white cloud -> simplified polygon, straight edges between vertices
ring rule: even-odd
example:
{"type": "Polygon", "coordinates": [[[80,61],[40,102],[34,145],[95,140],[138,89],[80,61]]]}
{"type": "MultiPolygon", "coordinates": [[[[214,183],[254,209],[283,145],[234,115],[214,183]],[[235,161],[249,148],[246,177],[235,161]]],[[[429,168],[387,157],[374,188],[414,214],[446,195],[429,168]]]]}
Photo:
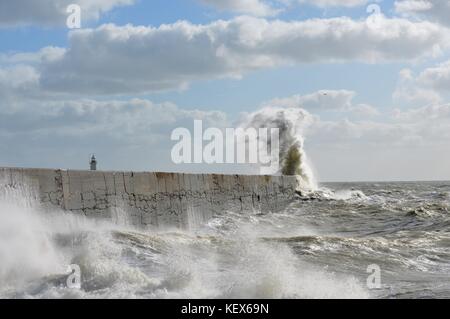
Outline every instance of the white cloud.
{"type": "MultiPolygon", "coordinates": [[[[309,119],[305,132],[307,139],[307,144],[313,147],[323,147],[356,149],[371,146],[380,148],[397,147],[415,147],[419,145],[424,146],[448,145],[450,138],[450,104],[441,103],[440,99],[434,102],[429,100],[426,106],[404,108],[381,112],[369,104],[357,104],[353,102],[356,93],[348,90],[322,90],[311,94],[290,96],[286,98],[278,98],[262,104],[262,108],[275,107],[290,109],[305,109],[312,114],[309,119]],[[330,112],[334,112],[330,118],[330,112]]],[[[402,80],[415,80],[411,72],[405,69],[401,72],[402,80]]]]}
{"type": "Polygon", "coordinates": [[[423,85],[434,89],[439,92],[450,92],[450,61],[441,64],[435,67],[428,68],[421,73],[418,77],[418,82],[423,85]]]}
{"type": "Polygon", "coordinates": [[[405,0],[403,1],[396,1],[395,3],[395,7],[396,11],[400,13],[407,14],[425,12],[430,10],[433,8],[433,4],[429,1],[423,0],[405,0]]]}
{"type": "Polygon", "coordinates": [[[26,64],[35,65],[44,63],[48,63],[62,58],[65,53],[65,49],[57,47],[45,47],[36,52],[22,52],[11,54],[0,53],[0,68],[2,65],[9,66],[19,64],[26,64]]]}
{"type": "MultiPolygon", "coordinates": [[[[17,101],[20,99],[22,100],[32,96],[40,95],[39,88],[39,74],[36,69],[30,66],[20,64],[2,68],[0,66],[0,114],[12,112],[21,107],[20,103],[17,101]]],[[[28,112],[29,108],[27,108],[28,112]]]]}
{"type": "MultiPolygon", "coordinates": [[[[23,105],[12,112],[3,112],[3,101],[0,102],[0,149],[2,165],[22,166],[88,168],[88,154],[97,153],[101,169],[167,170],[173,171],[182,169],[171,162],[170,149],[174,144],[170,139],[172,130],[178,127],[192,128],[194,119],[203,119],[205,126],[224,127],[227,122],[226,115],[218,111],[187,110],[170,103],[155,103],[142,99],[97,101],[93,100],[50,99],[44,100],[24,99],[15,102],[23,105]]],[[[184,169],[195,169],[191,167],[184,167],[184,169]]]]}
{"type": "Polygon", "coordinates": [[[377,121],[370,121],[364,120],[354,121],[347,119],[339,120],[323,120],[317,121],[307,137],[313,139],[312,143],[328,144],[332,147],[341,147],[345,145],[352,145],[355,147],[359,144],[383,146],[401,145],[410,140],[409,137],[416,134],[414,128],[407,124],[401,123],[392,123],[377,121]]]}
{"type": "Polygon", "coordinates": [[[352,105],[352,101],[356,93],[352,91],[344,90],[321,90],[310,94],[302,95],[296,95],[285,98],[277,98],[265,103],[266,106],[294,108],[303,108],[311,111],[330,110],[344,110],[349,109],[352,105]]]}
{"type": "Polygon", "coordinates": [[[438,146],[450,146],[450,105],[434,105],[403,111],[396,109],[391,115],[383,114],[388,120],[378,121],[364,119],[358,120],[351,120],[346,118],[334,120],[326,120],[316,117],[316,121],[311,125],[306,133],[308,145],[314,148],[331,148],[340,149],[344,148],[348,149],[351,153],[360,158],[362,157],[357,154],[358,150],[373,148],[387,150],[391,148],[404,149],[407,151],[419,147],[423,148],[426,147],[430,148],[438,146]]]}
{"type": "Polygon", "coordinates": [[[97,28],[73,31],[70,36],[70,45],[60,59],[42,64],[41,84],[48,90],[98,94],[116,94],[141,93],[169,89],[185,88],[191,81],[227,77],[239,77],[251,71],[292,64],[350,62],[360,61],[366,63],[397,61],[409,61],[432,55],[447,46],[448,30],[428,22],[416,23],[401,19],[381,19],[379,28],[374,29],[364,21],[355,21],[349,18],[320,19],[286,22],[247,17],[239,17],[228,21],[217,21],[204,25],[195,25],[184,21],[158,27],[144,27],[104,25],[97,28]]]}
{"type": "Polygon", "coordinates": [[[27,65],[16,65],[9,68],[0,69],[0,85],[13,89],[18,88],[26,88],[29,84],[33,85],[37,85],[39,80],[39,75],[36,70],[32,67],[27,65]]]}
{"type": "Polygon", "coordinates": [[[272,16],[278,14],[280,11],[280,9],[273,6],[273,1],[255,0],[198,0],[207,5],[217,8],[218,10],[234,12],[240,14],[244,14],[262,17],[267,16],[272,16]]]}
{"type": "Polygon", "coordinates": [[[391,114],[380,111],[368,104],[357,104],[353,102],[356,92],[345,90],[322,90],[311,94],[290,96],[286,98],[278,98],[262,104],[262,108],[306,109],[305,114],[309,114],[307,124],[304,132],[307,138],[306,143],[312,147],[323,147],[338,148],[347,147],[351,149],[357,149],[361,147],[409,147],[418,143],[431,145],[440,142],[445,142],[445,136],[450,135],[442,132],[450,126],[449,106],[436,106],[414,108],[407,111],[396,110],[391,114]],[[432,130],[427,130],[436,117],[441,117],[441,122],[432,130]],[[330,119],[329,112],[336,112],[330,119]]]}
{"type": "Polygon", "coordinates": [[[225,127],[227,120],[225,113],[215,111],[185,110],[171,103],[154,103],[150,101],[141,99],[133,99],[124,101],[114,100],[100,101],[84,99],[80,100],[35,100],[26,99],[15,102],[21,106],[13,110],[5,109],[3,103],[0,104],[0,135],[4,144],[9,145],[11,151],[17,150],[34,149],[37,144],[42,148],[51,148],[49,156],[55,152],[62,152],[69,148],[82,148],[88,145],[91,149],[120,148],[124,151],[135,147],[142,148],[150,158],[153,148],[169,150],[171,144],[170,137],[171,131],[178,127],[191,127],[194,120],[199,119],[204,120],[204,126],[225,127]]]}
{"type": "Polygon", "coordinates": [[[392,112],[382,112],[368,104],[357,104],[353,102],[356,93],[348,90],[323,90],[309,94],[279,98],[263,103],[261,107],[265,109],[271,109],[300,110],[307,115],[307,121],[304,121],[304,132],[307,138],[307,145],[314,147],[325,147],[338,148],[347,147],[356,149],[360,147],[410,147],[411,145],[426,144],[434,145],[438,143],[446,142],[446,138],[450,133],[443,132],[450,127],[450,107],[446,105],[437,105],[410,109],[406,112],[396,109],[392,112]],[[431,130],[429,128],[436,118],[440,118],[440,122],[431,130]],[[330,118],[329,112],[335,112],[330,118]]]}
{"type": "Polygon", "coordinates": [[[357,117],[363,118],[367,118],[374,117],[380,115],[380,113],[376,108],[371,105],[362,103],[364,104],[351,105],[346,111],[352,114],[357,117]]]}
{"type": "Polygon", "coordinates": [[[429,105],[404,111],[396,109],[393,115],[396,122],[411,127],[414,131],[416,136],[420,136],[425,145],[435,145],[440,143],[449,146],[450,136],[450,104],[438,104],[434,105],[429,105]]]}
{"type": "Polygon", "coordinates": [[[450,93],[450,61],[449,61],[427,68],[416,75],[411,69],[403,69],[400,73],[398,83],[393,95],[394,101],[398,104],[417,107],[425,105],[433,105],[442,104],[444,97],[450,93]]]}
{"type": "Polygon", "coordinates": [[[331,7],[354,7],[361,6],[366,4],[370,1],[368,0],[299,0],[300,3],[306,3],[317,6],[322,8],[331,7]]]}
{"type": "Polygon", "coordinates": [[[408,69],[404,69],[400,71],[399,80],[396,88],[393,94],[393,98],[394,102],[398,105],[417,107],[425,105],[431,105],[438,104],[442,102],[442,98],[439,92],[434,89],[427,86],[422,83],[422,81],[418,80],[412,70],[408,69]]]}
{"type": "MultiPolygon", "coordinates": [[[[343,7],[348,8],[360,6],[367,4],[370,0],[197,0],[201,2],[222,11],[226,11],[253,16],[261,17],[274,16],[284,11],[295,4],[305,5],[306,4],[321,8],[334,7],[343,7]]],[[[377,3],[379,0],[375,0],[377,3]]]]}
{"type": "MultiPolygon", "coordinates": [[[[173,143],[170,139],[172,130],[178,127],[192,127],[193,121],[197,119],[204,120],[204,127],[227,127],[228,121],[225,113],[213,110],[184,109],[172,103],[155,103],[146,99],[103,99],[99,100],[83,98],[70,94],[56,94],[42,90],[39,84],[39,74],[34,66],[18,64],[0,68],[0,141],[0,149],[2,165],[28,166],[58,166],[83,168],[85,163],[78,162],[93,151],[102,154],[103,163],[108,162],[109,168],[125,168],[130,169],[129,164],[135,169],[178,169],[170,163],[170,148],[173,143]]],[[[27,56],[25,60],[31,60],[27,56]]]]}
{"type": "Polygon", "coordinates": [[[106,99],[98,100],[82,98],[72,94],[56,94],[42,90],[39,84],[40,75],[35,67],[21,63],[5,67],[0,67],[0,128],[0,137],[27,135],[31,140],[51,136],[56,138],[71,137],[78,140],[84,137],[90,138],[97,134],[99,143],[103,140],[113,140],[130,143],[146,143],[158,140],[158,136],[163,135],[162,139],[169,137],[171,129],[180,126],[186,127],[192,124],[194,119],[203,119],[206,125],[222,127],[227,123],[227,116],[221,111],[204,111],[193,109],[183,109],[172,103],[154,103],[146,99],[126,99],[122,100],[106,99]]]}
{"type": "Polygon", "coordinates": [[[82,12],[82,20],[97,20],[102,13],[109,11],[115,7],[120,6],[133,4],[135,0],[38,0],[0,0],[0,27],[12,27],[33,25],[46,26],[65,26],[66,20],[68,16],[67,7],[71,4],[76,4],[80,5],[82,12]]]}
{"type": "Polygon", "coordinates": [[[449,123],[446,125],[450,125],[450,104],[442,104],[440,105],[430,105],[405,111],[395,110],[394,114],[395,118],[402,121],[416,122],[421,122],[423,121],[436,123],[436,121],[446,121],[449,123]]]}
{"type": "Polygon", "coordinates": [[[439,22],[446,25],[450,25],[450,2],[447,0],[401,0],[395,2],[395,8],[396,12],[408,17],[415,17],[429,19],[433,21],[439,22]]]}
{"type": "Polygon", "coordinates": [[[326,111],[334,111],[348,114],[348,115],[360,118],[370,118],[379,115],[378,110],[373,106],[366,104],[356,104],[352,101],[356,95],[356,92],[347,90],[321,90],[310,94],[302,95],[295,95],[285,98],[277,98],[267,102],[263,103],[263,107],[303,108],[314,113],[326,111]]]}

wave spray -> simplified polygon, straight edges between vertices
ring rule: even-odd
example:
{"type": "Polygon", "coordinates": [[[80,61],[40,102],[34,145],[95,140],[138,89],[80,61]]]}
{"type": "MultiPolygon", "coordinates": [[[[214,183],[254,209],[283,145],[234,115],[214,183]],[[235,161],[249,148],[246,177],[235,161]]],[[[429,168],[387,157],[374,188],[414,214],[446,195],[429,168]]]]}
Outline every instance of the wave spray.
{"type": "MultiPolygon", "coordinates": [[[[243,120],[240,126],[247,128],[251,127],[256,128],[279,128],[280,169],[272,174],[280,174],[292,176],[297,176],[299,187],[302,190],[317,190],[318,186],[304,149],[304,139],[303,135],[304,129],[312,122],[312,116],[306,111],[300,108],[266,107],[253,113],[247,114],[243,120]]],[[[270,136],[267,144],[271,146],[270,136]]]]}

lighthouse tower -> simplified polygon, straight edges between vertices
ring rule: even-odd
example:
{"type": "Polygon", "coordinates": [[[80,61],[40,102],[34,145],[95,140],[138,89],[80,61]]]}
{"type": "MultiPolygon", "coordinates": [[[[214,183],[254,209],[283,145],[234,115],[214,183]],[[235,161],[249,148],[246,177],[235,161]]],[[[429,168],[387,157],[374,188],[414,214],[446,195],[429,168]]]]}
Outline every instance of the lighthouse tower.
{"type": "Polygon", "coordinates": [[[90,162],[90,170],[92,171],[96,171],[97,169],[97,161],[95,155],[92,155],[90,162]]]}

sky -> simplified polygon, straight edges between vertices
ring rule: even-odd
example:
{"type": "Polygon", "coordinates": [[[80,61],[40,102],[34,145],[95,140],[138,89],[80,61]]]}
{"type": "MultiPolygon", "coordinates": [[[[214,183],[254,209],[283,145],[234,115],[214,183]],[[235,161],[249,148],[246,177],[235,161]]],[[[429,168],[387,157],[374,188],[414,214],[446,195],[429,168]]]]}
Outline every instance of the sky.
{"type": "Polygon", "coordinates": [[[102,170],[168,171],[241,173],[246,168],[218,165],[175,165],[171,160],[171,132],[178,127],[193,127],[193,120],[202,120],[209,127],[234,127],[243,116],[265,107],[302,108],[309,116],[302,130],[308,159],[320,181],[450,180],[450,0],[399,0],[395,1],[339,0],[70,0],[0,0],[0,166],[87,169],[90,154],[95,153],[102,170]],[[67,25],[67,6],[77,3],[81,9],[81,29],[70,29],[67,25]]]}

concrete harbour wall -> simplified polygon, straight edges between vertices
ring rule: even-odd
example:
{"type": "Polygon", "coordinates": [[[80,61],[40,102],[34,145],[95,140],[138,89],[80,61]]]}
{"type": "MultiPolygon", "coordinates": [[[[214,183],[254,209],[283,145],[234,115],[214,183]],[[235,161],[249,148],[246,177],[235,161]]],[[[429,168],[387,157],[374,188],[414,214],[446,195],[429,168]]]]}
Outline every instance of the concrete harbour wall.
{"type": "Polygon", "coordinates": [[[86,171],[38,169],[0,168],[0,185],[27,185],[36,191],[36,196],[41,203],[50,208],[59,208],[92,218],[111,219],[142,227],[161,226],[183,228],[189,228],[209,220],[216,212],[231,211],[275,211],[290,201],[295,196],[296,182],[295,177],[279,176],[210,175],[202,174],[153,173],[86,171]]]}

